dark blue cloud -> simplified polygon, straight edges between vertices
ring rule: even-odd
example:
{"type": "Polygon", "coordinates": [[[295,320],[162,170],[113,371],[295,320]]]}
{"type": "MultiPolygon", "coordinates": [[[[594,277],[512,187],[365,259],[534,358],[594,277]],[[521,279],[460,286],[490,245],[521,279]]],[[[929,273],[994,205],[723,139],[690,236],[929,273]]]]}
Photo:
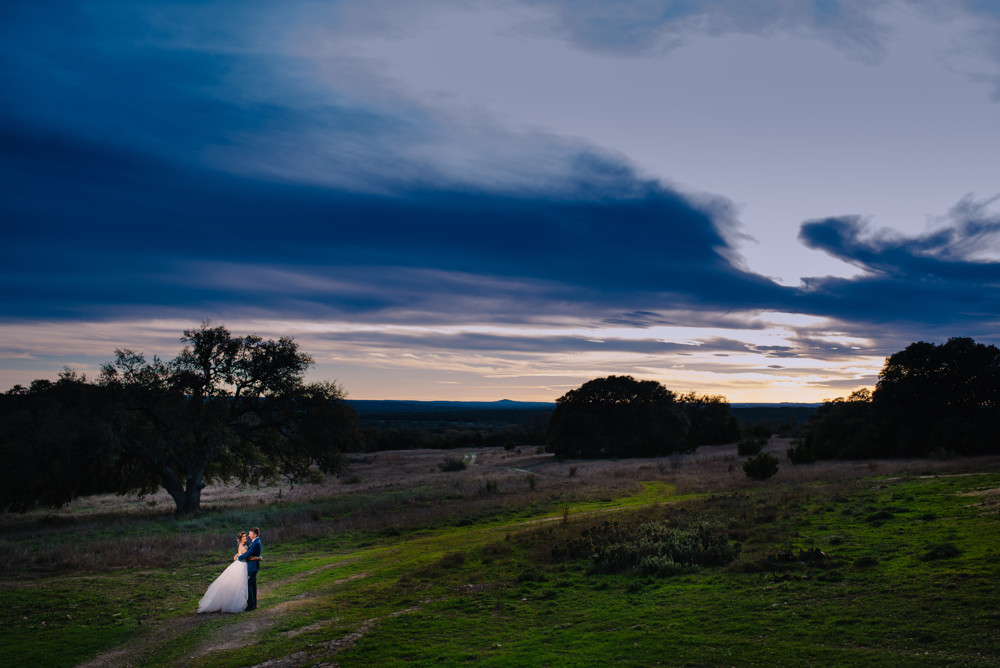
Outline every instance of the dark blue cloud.
{"type": "Polygon", "coordinates": [[[860,3],[849,0],[804,0],[796,3],[778,2],[746,2],[742,0],[708,0],[681,2],[670,0],[628,0],[611,4],[597,0],[546,0],[540,4],[550,8],[557,17],[556,29],[566,34],[571,41],[581,48],[625,54],[637,54],[666,49],[682,44],[694,34],[719,35],[729,33],[768,35],[781,31],[811,35],[833,44],[850,57],[871,61],[879,60],[885,52],[884,42],[888,31],[878,19],[879,2],[860,3]]]}
{"type": "MultiPolygon", "coordinates": [[[[784,289],[732,265],[722,216],[660,185],[639,180],[620,164],[610,187],[593,190],[595,157],[581,154],[578,171],[565,176],[580,183],[548,197],[466,190],[415,190],[386,196],[246,178],[181,164],[82,139],[8,125],[0,165],[9,195],[0,204],[0,214],[11,223],[1,271],[8,285],[18,285],[2,297],[7,317],[70,314],[86,310],[142,305],[193,306],[246,301],[277,309],[304,295],[300,308],[357,309],[357,297],[314,289],[302,296],[299,284],[265,293],[241,290],[237,281],[221,286],[173,277],[187,267],[224,264],[237,273],[261,265],[281,266],[288,272],[341,281],[366,267],[381,268],[381,276],[370,270],[360,273],[386,286],[386,297],[368,300],[373,310],[392,307],[393,272],[421,270],[535,281],[534,298],[545,301],[570,301],[602,308],[641,307],[651,299],[679,308],[707,303],[723,308],[750,302],[776,303],[784,289]]],[[[449,289],[496,292],[498,283],[462,286],[453,281],[449,289]]]]}
{"type": "Polygon", "coordinates": [[[891,329],[901,329],[919,322],[926,332],[965,332],[991,340],[996,337],[996,314],[1000,313],[1000,262],[982,253],[996,248],[1000,235],[1000,218],[988,212],[988,203],[966,199],[954,208],[946,226],[922,235],[907,237],[883,231],[871,233],[861,217],[849,216],[807,222],[801,227],[800,238],[806,246],[823,251],[863,270],[861,275],[849,279],[829,277],[808,279],[804,301],[810,309],[856,323],[856,327],[879,324],[891,329]]]}
{"type": "MultiPolygon", "coordinates": [[[[217,36],[179,20],[208,10],[196,4],[185,8],[119,4],[109,7],[17,3],[7,7],[0,53],[3,110],[0,125],[1,215],[6,222],[6,243],[0,254],[1,305],[6,319],[50,317],[116,317],[126,313],[249,311],[279,315],[391,314],[418,310],[426,318],[497,316],[470,308],[475,302],[531,314],[573,312],[604,317],[654,304],[658,308],[737,307],[745,303],[778,304],[786,290],[733,264],[733,219],[724,200],[694,202],[668,187],[639,177],[625,161],[595,149],[548,137],[479,137],[484,129],[459,129],[458,141],[506,144],[527,174],[511,177],[512,165],[497,166],[496,177],[465,178],[427,147],[448,140],[445,122],[413,104],[367,105],[281,75],[304,65],[245,45],[223,27],[217,36]]],[[[236,25],[259,8],[231,7],[236,25]]]]}

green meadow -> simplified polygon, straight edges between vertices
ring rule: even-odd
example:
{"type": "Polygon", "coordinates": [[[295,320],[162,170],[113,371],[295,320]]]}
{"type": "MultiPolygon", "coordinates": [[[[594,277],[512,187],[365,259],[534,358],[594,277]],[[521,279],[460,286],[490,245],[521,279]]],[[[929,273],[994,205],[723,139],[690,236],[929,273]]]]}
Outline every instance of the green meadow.
{"type": "Polygon", "coordinates": [[[472,665],[501,666],[802,666],[983,666],[1000,664],[1000,468],[994,458],[791,467],[785,459],[779,475],[764,483],[746,481],[730,451],[718,447],[700,458],[568,463],[532,453],[482,452],[466,470],[450,474],[432,466],[449,453],[384,454],[356,465],[350,477],[322,488],[246,490],[210,505],[196,517],[178,519],[151,501],[78,502],[59,512],[4,516],[0,525],[6,567],[0,581],[0,666],[275,666],[472,665]],[[249,613],[196,615],[197,600],[232,556],[232,531],[255,523],[263,527],[264,565],[260,577],[260,609],[249,613]]]}

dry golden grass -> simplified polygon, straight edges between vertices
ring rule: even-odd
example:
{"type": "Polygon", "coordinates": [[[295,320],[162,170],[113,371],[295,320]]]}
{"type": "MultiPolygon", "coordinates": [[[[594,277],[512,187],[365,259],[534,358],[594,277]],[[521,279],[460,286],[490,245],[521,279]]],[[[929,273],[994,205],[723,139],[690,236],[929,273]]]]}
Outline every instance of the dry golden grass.
{"type": "MultiPolygon", "coordinates": [[[[542,499],[561,494],[575,497],[601,489],[611,494],[637,489],[639,480],[662,480],[676,484],[683,493],[729,490],[786,483],[831,482],[875,475],[927,475],[995,470],[1000,464],[1000,456],[940,459],[891,459],[823,462],[793,466],[785,454],[792,439],[772,438],[763,451],[777,456],[781,462],[778,474],[763,483],[746,478],[735,444],[699,447],[694,453],[654,458],[600,460],[557,459],[531,445],[508,451],[498,447],[463,451],[428,449],[389,451],[352,456],[347,470],[339,477],[329,476],[323,483],[291,486],[286,483],[251,486],[214,484],[204,488],[201,508],[209,510],[263,506],[279,503],[297,503],[342,496],[406,490],[446,490],[454,496],[469,497],[480,495],[487,480],[495,483],[495,496],[519,495],[530,501],[533,496],[542,499]],[[442,472],[437,465],[447,458],[468,455],[472,464],[464,471],[442,472]]],[[[22,514],[0,514],[0,534],[29,523],[57,526],[66,522],[160,516],[173,512],[173,500],[162,490],[143,498],[107,494],[80,498],[59,509],[39,509],[22,514]]]]}
{"type": "Polygon", "coordinates": [[[830,462],[793,466],[784,454],[791,440],[773,438],[764,449],[782,460],[778,474],[763,483],[746,478],[734,445],[700,447],[695,453],[648,459],[592,460],[559,460],[531,445],[509,451],[502,449],[389,451],[353,456],[345,474],[311,485],[212,485],[203,490],[201,518],[172,520],[166,528],[159,520],[172,518],[173,502],[164,491],[142,499],[110,495],[81,498],[62,508],[0,515],[0,545],[9,563],[54,570],[98,570],[121,567],[138,568],[154,565],[166,553],[179,560],[215,558],[233,545],[229,524],[261,523],[271,544],[355,531],[407,530],[472,520],[487,515],[530,508],[563,508],[576,500],[617,498],[639,492],[641,481],[663,481],[675,485],[681,494],[735,491],[750,488],[769,488],[779,495],[785,486],[811,482],[842,483],[874,475],[911,476],[969,473],[1000,469],[1000,456],[972,458],[830,462]],[[464,471],[442,472],[438,464],[448,457],[465,456],[471,463],[464,471]],[[66,549],[85,536],[88,550],[66,549]],[[142,533],[144,525],[159,531],[154,540],[142,533]],[[255,522],[254,517],[268,517],[268,521],[255,522]]]}

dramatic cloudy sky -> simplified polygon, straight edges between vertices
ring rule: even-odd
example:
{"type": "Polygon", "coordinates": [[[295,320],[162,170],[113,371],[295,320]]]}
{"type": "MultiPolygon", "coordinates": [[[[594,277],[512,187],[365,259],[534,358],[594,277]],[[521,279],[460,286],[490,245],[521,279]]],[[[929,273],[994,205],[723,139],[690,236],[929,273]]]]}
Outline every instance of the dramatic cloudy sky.
{"type": "Polygon", "coordinates": [[[339,379],[354,398],[551,400],[591,378],[617,372],[659,380],[672,390],[722,393],[732,401],[818,401],[873,384],[885,356],[917,340],[941,342],[954,335],[1000,344],[1000,8],[983,0],[616,0],[373,0],[257,2],[11,1],[0,5],[0,389],[54,375],[65,365],[92,374],[121,346],[173,358],[181,331],[207,319],[241,333],[294,337],[317,360],[311,378],[339,379]]]}

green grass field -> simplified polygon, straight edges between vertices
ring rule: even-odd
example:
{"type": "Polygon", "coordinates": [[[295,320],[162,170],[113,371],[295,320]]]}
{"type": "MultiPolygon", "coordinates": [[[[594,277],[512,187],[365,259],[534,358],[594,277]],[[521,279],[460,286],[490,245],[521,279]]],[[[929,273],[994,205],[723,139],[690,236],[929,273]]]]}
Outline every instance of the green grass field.
{"type": "Polygon", "coordinates": [[[612,497],[596,485],[577,495],[531,496],[486,485],[472,496],[426,489],[322,498],[251,508],[218,508],[184,521],[156,513],[124,519],[109,515],[63,522],[7,519],[2,545],[13,558],[0,584],[0,665],[253,666],[372,665],[621,666],[686,665],[988,666],[1000,664],[1000,525],[1000,474],[873,475],[846,480],[780,481],[678,490],[669,471],[612,497]],[[722,565],[676,567],[667,574],[635,568],[600,573],[591,555],[562,548],[582,545],[612,528],[625,535],[644,523],[679,532],[706,521],[738,556],[722,565]],[[266,527],[260,610],[238,615],[195,615],[198,598],[225,565],[229,528],[255,521],[266,527]],[[107,552],[103,563],[58,559],[64,552],[107,552]],[[372,514],[377,503],[382,522],[345,524],[345,517],[372,514]],[[447,509],[431,516],[412,516],[414,504],[447,509]]]}

